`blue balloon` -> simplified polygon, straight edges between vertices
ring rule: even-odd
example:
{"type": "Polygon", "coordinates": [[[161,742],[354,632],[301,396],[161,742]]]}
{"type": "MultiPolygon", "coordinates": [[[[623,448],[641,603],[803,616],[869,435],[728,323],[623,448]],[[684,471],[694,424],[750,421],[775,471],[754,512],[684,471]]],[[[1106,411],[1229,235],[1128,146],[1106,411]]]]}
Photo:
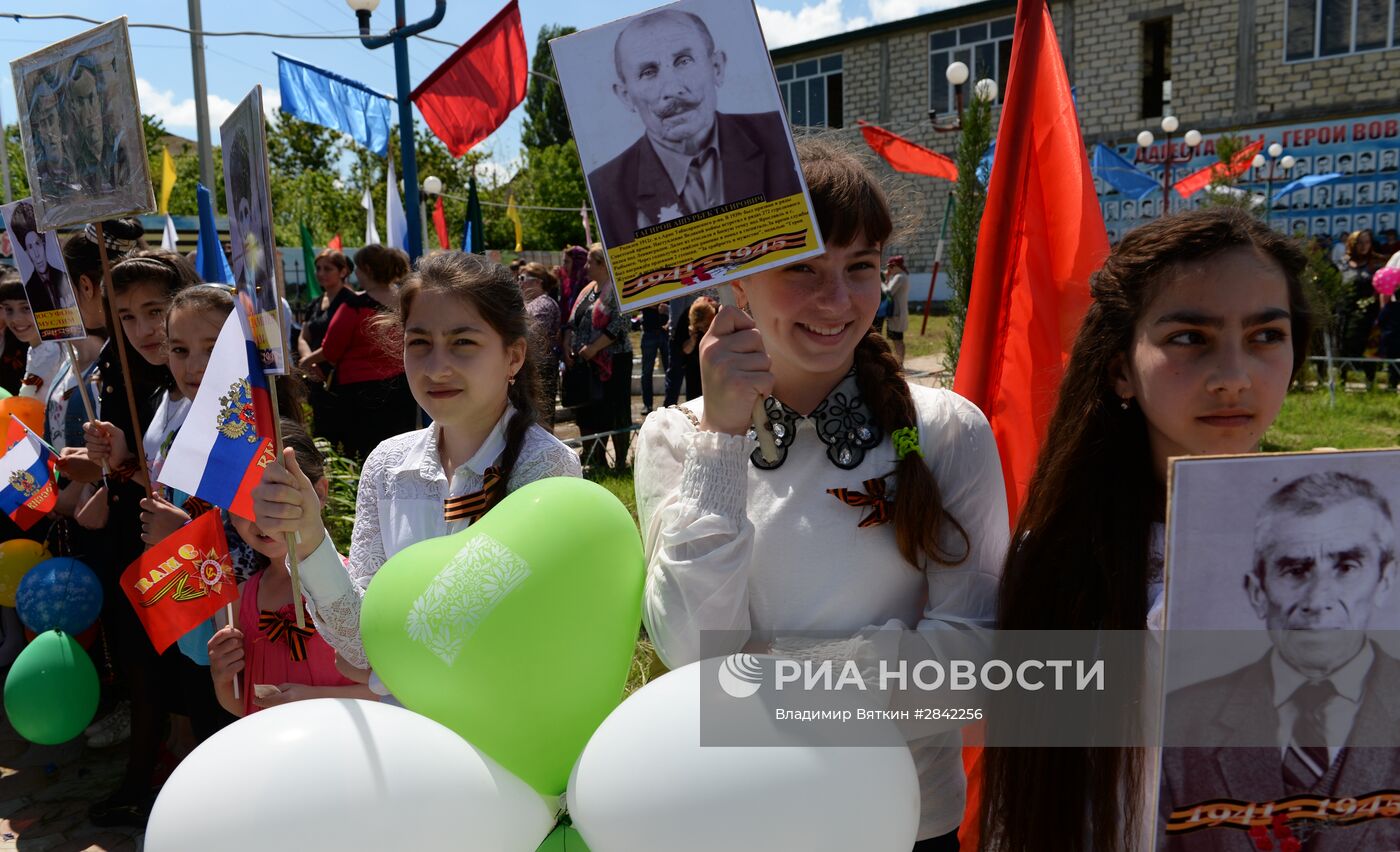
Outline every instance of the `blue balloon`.
{"type": "Polygon", "coordinates": [[[21,620],[28,629],[39,634],[56,629],[72,635],[78,634],[90,627],[97,619],[101,611],[103,592],[98,578],[88,566],[71,557],[57,557],[41,562],[24,575],[16,594],[17,610],[21,620]]]}

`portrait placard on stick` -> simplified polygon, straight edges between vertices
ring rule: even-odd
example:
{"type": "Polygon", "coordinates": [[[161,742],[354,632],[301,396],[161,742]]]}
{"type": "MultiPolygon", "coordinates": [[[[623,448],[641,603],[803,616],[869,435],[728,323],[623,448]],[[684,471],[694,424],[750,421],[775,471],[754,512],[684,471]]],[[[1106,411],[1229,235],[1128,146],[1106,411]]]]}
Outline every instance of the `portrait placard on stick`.
{"type": "Polygon", "coordinates": [[[1400,608],[1396,600],[1400,450],[1274,454],[1173,460],[1165,548],[1165,697],[1156,848],[1160,851],[1248,848],[1260,831],[1278,844],[1291,837],[1301,849],[1400,849],[1400,796],[1393,781],[1400,776],[1400,632],[1400,608]]]}
{"type": "Polygon", "coordinates": [[[55,232],[37,229],[32,200],[27,198],[0,207],[14,250],[15,262],[24,285],[25,295],[42,341],[82,340],[86,335],[74,290],[63,259],[60,242],[55,232]]]}
{"type": "Polygon", "coordinates": [[[751,0],[684,0],[550,42],[592,201],[623,310],[633,310],[820,253],[824,249],[798,162],[784,105],[751,0]]]}
{"type": "Polygon", "coordinates": [[[265,374],[286,374],[288,362],[280,316],[282,295],[276,268],[276,244],[273,232],[262,94],[260,84],[250,92],[220,127],[233,270],[236,288],[249,320],[251,336],[257,345],[265,374]]]}
{"type": "Polygon", "coordinates": [[[21,132],[37,228],[44,232],[83,223],[152,211],[155,207],[149,172],[143,123],[135,83],[126,18],[121,17],[11,62],[21,132]]]}

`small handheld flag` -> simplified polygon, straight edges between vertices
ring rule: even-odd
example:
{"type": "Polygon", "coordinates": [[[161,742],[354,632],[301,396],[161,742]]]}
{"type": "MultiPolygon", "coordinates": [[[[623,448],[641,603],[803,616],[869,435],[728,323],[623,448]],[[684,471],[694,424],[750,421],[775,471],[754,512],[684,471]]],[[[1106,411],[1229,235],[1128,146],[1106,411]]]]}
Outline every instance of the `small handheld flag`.
{"type": "Polygon", "coordinates": [[[27,530],[55,508],[58,490],[54,472],[57,454],[13,415],[7,425],[6,452],[0,458],[0,508],[23,530],[27,530]]]}
{"type": "Polygon", "coordinates": [[[238,589],[220,512],[216,509],[200,515],[152,547],[122,573],[121,586],[158,653],[162,653],[182,636],[209,618],[221,608],[238,600],[238,589]]]}

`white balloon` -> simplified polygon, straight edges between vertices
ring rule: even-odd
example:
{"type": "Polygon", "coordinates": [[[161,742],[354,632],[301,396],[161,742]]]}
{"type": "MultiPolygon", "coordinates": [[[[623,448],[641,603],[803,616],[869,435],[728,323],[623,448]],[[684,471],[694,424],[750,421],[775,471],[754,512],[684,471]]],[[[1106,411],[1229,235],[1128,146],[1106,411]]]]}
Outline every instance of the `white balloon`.
{"type": "Polygon", "coordinates": [[[299,852],[308,850],[459,849],[533,852],[554,826],[553,810],[544,798],[445,726],[401,707],[351,699],[314,699],[289,703],[247,716],[205,741],[178,766],[163,788],[150,816],[143,847],[150,852],[217,852],[254,849],[299,852]]]}
{"type": "MultiPolygon", "coordinates": [[[[907,852],[915,843],[920,815],[920,796],[916,769],[908,747],[792,746],[700,747],[701,663],[692,663],[652,681],[617,707],[596,731],[574,767],[566,796],[572,820],[592,852],[697,852],[798,849],[808,852],[907,852]]],[[[752,724],[774,726],[773,713],[765,702],[754,698],[752,724]]]]}

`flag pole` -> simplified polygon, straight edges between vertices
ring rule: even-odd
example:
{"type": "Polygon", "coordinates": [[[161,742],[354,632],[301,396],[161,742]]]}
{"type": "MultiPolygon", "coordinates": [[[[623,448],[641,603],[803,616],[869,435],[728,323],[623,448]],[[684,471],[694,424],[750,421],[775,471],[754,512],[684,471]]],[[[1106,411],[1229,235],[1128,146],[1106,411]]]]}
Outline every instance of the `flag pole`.
{"type": "MultiPolygon", "coordinates": [[[[299,533],[287,533],[285,537],[288,547],[288,566],[291,580],[296,624],[299,629],[306,629],[302,591],[299,575],[299,563],[296,547],[301,541],[299,533]]],[[[283,443],[277,387],[277,375],[268,375],[270,402],[272,411],[274,450],[280,462],[283,451],[283,443]]],[[[279,303],[277,307],[277,314],[280,319],[282,313],[281,294],[285,292],[285,275],[283,265],[279,262],[274,264],[279,303]]],[[[279,345],[288,341],[287,329],[279,322],[279,345]]],[[[287,352],[284,357],[290,359],[291,353],[287,352]]]]}
{"type": "MultiPolygon", "coordinates": [[[[132,423],[132,435],[127,438],[133,444],[142,472],[149,473],[144,446],[144,431],[140,422],[132,386],[133,380],[125,346],[125,339],[115,302],[111,273],[111,266],[108,254],[103,222],[98,220],[94,225],[103,275],[103,285],[110,314],[114,339],[124,380],[124,390],[132,423]]],[[[148,474],[146,480],[147,497],[154,499],[154,484],[148,474]]]]}
{"type": "Polygon", "coordinates": [[[935,260],[930,279],[928,294],[923,307],[923,317],[920,335],[925,336],[930,313],[935,287],[945,243],[947,226],[955,203],[954,195],[950,192],[945,209],[945,214],[941,225],[940,234],[936,249],[935,260]]]}
{"type": "MultiPolygon", "coordinates": [[[[85,386],[75,346],[71,341],[64,341],[64,347],[69,357],[70,365],[77,382],[77,390],[89,422],[97,422],[95,409],[85,386]]],[[[110,473],[107,461],[103,460],[102,467],[104,480],[110,473]]]]}

